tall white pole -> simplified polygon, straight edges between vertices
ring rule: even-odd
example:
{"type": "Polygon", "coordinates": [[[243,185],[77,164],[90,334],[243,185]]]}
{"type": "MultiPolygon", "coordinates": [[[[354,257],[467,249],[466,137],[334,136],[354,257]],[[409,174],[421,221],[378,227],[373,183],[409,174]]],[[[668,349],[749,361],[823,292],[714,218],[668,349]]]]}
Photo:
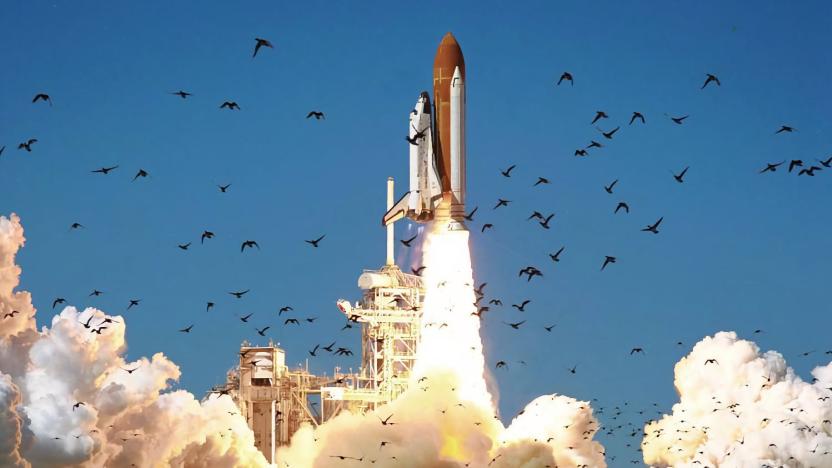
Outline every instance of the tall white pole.
{"type": "MultiPolygon", "coordinates": [[[[386,227],[387,230],[386,234],[386,265],[391,266],[395,264],[394,257],[394,223],[389,223],[386,227]]],[[[394,180],[392,177],[388,177],[387,184],[387,209],[388,211],[393,207],[394,199],[394,180]]]]}

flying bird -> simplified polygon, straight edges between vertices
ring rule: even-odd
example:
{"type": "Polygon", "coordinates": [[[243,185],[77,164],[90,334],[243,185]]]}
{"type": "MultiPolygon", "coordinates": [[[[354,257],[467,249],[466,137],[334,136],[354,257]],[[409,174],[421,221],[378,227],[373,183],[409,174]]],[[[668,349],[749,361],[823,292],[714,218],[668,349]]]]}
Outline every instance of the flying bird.
{"type": "Polygon", "coordinates": [[[96,289],[95,289],[87,296],[90,297],[94,296],[96,297],[101,296],[103,293],[104,292],[96,289]]]}
{"type": "Polygon", "coordinates": [[[225,101],[221,104],[220,109],[237,110],[241,110],[240,106],[234,101],[225,101]]]}
{"type": "Polygon", "coordinates": [[[259,245],[256,241],[252,240],[245,240],[241,245],[241,254],[245,249],[246,248],[252,248],[256,247],[259,251],[260,249],[259,245]]]}
{"type": "Polygon", "coordinates": [[[70,225],[70,230],[74,230],[76,229],[83,228],[85,227],[81,224],[77,222],[75,222],[70,225]]]}
{"type": "Polygon", "coordinates": [[[185,244],[179,244],[176,246],[182,250],[188,250],[188,249],[191,244],[191,242],[189,242],[185,244]]]}
{"type": "Polygon", "coordinates": [[[212,238],[216,235],[213,232],[206,230],[201,234],[201,244],[203,244],[205,239],[214,239],[212,238]]]}
{"type": "Polygon", "coordinates": [[[706,75],[706,79],[704,83],[700,89],[704,89],[709,83],[714,82],[717,86],[721,86],[721,84],[719,80],[715,75],[708,73],[706,75]]]}
{"type": "Polygon", "coordinates": [[[279,316],[282,315],[283,312],[287,312],[295,310],[290,306],[284,306],[279,309],[279,316]]]}
{"type": "Polygon", "coordinates": [[[270,327],[271,326],[267,326],[262,329],[256,329],[258,335],[265,337],[265,333],[270,327]]]}
{"type": "Polygon", "coordinates": [[[182,329],[180,329],[177,331],[184,333],[190,333],[190,332],[194,325],[192,324],[182,329]]]}
{"type": "Polygon", "coordinates": [[[247,322],[249,318],[254,314],[252,313],[250,313],[244,316],[239,317],[239,319],[243,322],[247,322]]]}
{"type": "Polygon", "coordinates": [[[81,406],[86,406],[84,402],[78,401],[72,406],[72,410],[74,411],[81,406]]]}
{"type": "Polygon", "coordinates": [[[519,304],[512,304],[512,307],[517,309],[520,312],[524,312],[525,307],[532,301],[527,299],[525,300],[519,304]]]}
{"type": "Polygon", "coordinates": [[[508,204],[512,201],[503,199],[498,199],[498,203],[495,205],[493,209],[496,209],[502,206],[508,206],[508,204]]]}
{"type": "Polygon", "coordinates": [[[551,253],[548,254],[552,261],[556,263],[560,261],[559,257],[564,250],[566,246],[562,246],[558,251],[553,254],[551,253]]]}
{"type": "Polygon", "coordinates": [[[548,184],[551,182],[546,178],[538,176],[538,180],[533,184],[533,186],[537,186],[541,184],[548,184]]]}
{"type": "Polygon", "coordinates": [[[777,134],[785,132],[790,133],[796,130],[796,129],[790,126],[784,125],[783,125],[774,133],[777,134]]]}
{"type": "Polygon", "coordinates": [[[238,299],[240,299],[243,295],[247,294],[250,290],[251,289],[247,289],[243,291],[234,292],[230,292],[227,294],[229,294],[236,297],[238,299]]]}
{"type": "Polygon", "coordinates": [[[221,193],[226,193],[228,189],[232,184],[228,183],[230,184],[222,185],[217,185],[217,186],[221,193]]]}
{"type": "Polygon", "coordinates": [[[604,146],[600,143],[593,140],[591,140],[589,145],[587,145],[586,149],[596,148],[600,148],[604,146]]]}
{"type": "Polygon", "coordinates": [[[591,125],[593,125],[599,120],[603,118],[604,119],[608,118],[608,115],[603,111],[596,111],[596,114],[591,123],[591,125]]]}
{"type": "Polygon", "coordinates": [[[682,125],[684,120],[688,118],[689,116],[690,115],[685,115],[681,117],[674,117],[670,116],[671,120],[678,125],[682,125]]]}
{"type": "Polygon", "coordinates": [[[141,301],[141,299],[130,299],[129,301],[129,305],[127,306],[127,310],[130,310],[132,307],[137,306],[138,306],[141,301]]]}
{"type": "Polygon", "coordinates": [[[404,246],[409,247],[411,246],[411,242],[413,242],[418,236],[419,235],[415,235],[409,239],[404,240],[400,240],[400,241],[404,246]]]}
{"type": "Polygon", "coordinates": [[[36,103],[40,100],[46,102],[52,107],[52,103],[51,98],[48,94],[42,93],[37,93],[32,100],[32,103],[36,103]]]}
{"type": "Polygon", "coordinates": [[[93,173],[100,173],[104,175],[106,175],[110,172],[118,168],[119,166],[117,165],[115,166],[108,167],[104,167],[94,170],[90,171],[93,173]]]}
{"type": "Polygon", "coordinates": [[[794,159],[796,160],[791,160],[789,165],[788,172],[792,172],[792,170],[796,167],[803,167],[803,161],[798,159],[794,159]]]}
{"type": "Polygon", "coordinates": [[[185,99],[193,94],[184,91],[182,90],[178,90],[180,91],[172,92],[170,94],[178,96],[183,99],[185,99]]]}
{"type": "Polygon", "coordinates": [[[642,124],[646,123],[644,115],[639,112],[633,112],[632,116],[629,122],[629,125],[632,125],[635,120],[641,120],[642,124]]]}
{"type": "Polygon", "coordinates": [[[632,355],[636,353],[640,353],[644,354],[645,353],[643,349],[644,348],[638,347],[634,347],[636,348],[632,348],[630,352],[630,355],[632,355]]]}
{"type": "Polygon", "coordinates": [[[59,297],[54,300],[52,304],[52,309],[54,309],[57,304],[65,304],[66,302],[67,301],[63,298],[61,298],[59,297]]]}
{"type": "Polygon", "coordinates": [[[813,173],[817,170],[817,171],[822,170],[822,168],[814,165],[807,168],[801,169],[798,173],[799,176],[804,174],[812,177],[816,174],[813,173]]]}
{"type": "Polygon", "coordinates": [[[618,183],[618,179],[615,179],[614,181],[609,184],[609,185],[604,187],[605,191],[609,194],[612,194],[614,186],[618,183]]]}
{"type": "Polygon", "coordinates": [[[261,38],[255,38],[256,42],[256,43],[252,57],[252,58],[256,57],[257,54],[259,50],[263,47],[267,47],[273,49],[273,45],[269,40],[261,38]]]}
{"type": "Polygon", "coordinates": [[[546,229],[550,229],[549,224],[551,220],[555,215],[555,213],[553,213],[548,216],[539,222],[539,223],[542,227],[546,229]]]}
{"type": "Polygon", "coordinates": [[[568,72],[563,72],[563,73],[557,83],[558,86],[565,80],[570,82],[570,85],[574,86],[573,76],[568,72]]]}
{"type": "Polygon", "coordinates": [[[681,173],[677,174],[673,174],[674,179],[679,183],[683,183],[684,181],[683,179],[689,168],[689,165],[688,167],[684,168],[681,173]]]}
{"type": "Polygon", "coordinates": [[[289,318],[284,321],[284,325],[287,325],[291,323],[298,325],[300,325],[299,321],[298,320],[293,318],[289,318]]]}
{"type": "Polygon", "coordinates": [[[614,211],[614,214],[618,213],[619,210],[624,209],[626,213],[629,213],[629,207],[627,203],[625,202],[619,202],[614,211]]]}
{"type": "Polygon", "coordinates": [[[305,240],[305,242],[311,245],[315,248],[318,248],[318,244],[324,239],[326,235],[325,234],[314,240],[305,240]]]}
{"type": "Polygon", "coordinates": [[[612,139],[614,135],[620,128],[621,127],[617,127],[612,130],[607,132],[605,132],[599,128],[596,129],[607,139],[612,139]]]}
{"type": "Polygon", "coordinates": [[[18,150],[23,149],[24,149],[28,152],[32,152],[31,145],[39,141],[35,138],[31,138],[26,141],[19,144],[18,146],[18,150]]]}
{"type": "Polygon", "coordinates": [[[149,174],[145,170],[140,168],[132,180],[133,181],[140,177],[144,178],[148,177],[149,174]]]}
{"type": "Polygon", "coordinates": [[[317,111],[311,111],[307,114],[306,119],[308,119],[313,117],[317,120],[325,119],[325,116],[323,112],[317,111]]]}
{"type": "Polygon", "coordinates": [[[512,170],[516,168],[516,165],[511,165],[506,169],[501,171],[501,173],[503,176],[508,178],[512,176],[511,175],[512,170]]]}
{"type": "Polygon", "coordinates": [[[576,149],[574,153],[575,156],[583,157],[588,156],[588,152],[584,149],[576,149]]]}
{"type": "Polygon", "coordinates": [[[776,172],[777,168],[781,165],[785,163],[785,160],[778,163],[767,163],[765,168],[759,171],[759,173],[772,172],[776,172]]]}
{"type": "Polygon", "coordinates": [[[520,326],[521,326],[527,321],[525,320],[522,321],[513,323],[503,322],[505,324],[516,330],[519,330],[520,326]]]}
{"type": "Polygon", "coordinates": [[[463,216],[465,220],[473,222],[473,217],[477,210],[478,210],[478,206],[477,205],[470,213],[463,215],[463,216]]]}
{"type": "Polygon", "coordinates": [[[655,234],[659,234],[658,227],[661,223],[663,221],[663,217],[660,217],[654,224],[646,226],[646,227],[640,230],[643,232],[651,232],[655,234]]]}
{"type": "Polygon", "coordinates": [[[493,228],[493,224],[487,223],[483,225],[481,229],[481,233],[484,233],[486,229],[488,229],[493,228]]]}
{"type": "Polygon", "coordinates": [[[601,272],[605,269],[607,265],[612,263],[616,263],[617,259],[616,257],[612,256],[605,256],[605,258],[601,268],[601,272]]]}

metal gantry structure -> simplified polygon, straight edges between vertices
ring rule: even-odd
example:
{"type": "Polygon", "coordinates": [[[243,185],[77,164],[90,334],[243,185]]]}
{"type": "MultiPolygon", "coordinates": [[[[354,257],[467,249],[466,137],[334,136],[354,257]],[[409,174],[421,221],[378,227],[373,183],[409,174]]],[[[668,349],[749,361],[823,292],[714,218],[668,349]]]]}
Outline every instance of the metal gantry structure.
{"type": "MultiPolygon", "coordinates": [[[[287,367],[285,351],[271,341],[265,346],[254,346],[247,342],[241,343],[239,364],[229,372],[224,386],[214,388],[206,397],[227,394],[234,400],[254,434],[255,444],[270,463],[276,463],[277,448],[289,444],[292,436],[304,423],[315,427],[345,411],[362,414],[371,411],[395,399],[407,390],[416,360],[425,290],[421,276],[402,272],[395,264],[393,256],[393,224],[387,225],[387,262],[379,270],[366,270],[359,276],[358,285],[362,292],[362,299],[354,304],[344,299],[337,300],[338,308],[348,321],[361,326],[361,366],[357,372],[343,372],[336,367],[332,376],[310,374],[308,365],[292,368],[287,367]]],[[[387,182],[387,209],[393,205],[393,178],[387,182]]]]}

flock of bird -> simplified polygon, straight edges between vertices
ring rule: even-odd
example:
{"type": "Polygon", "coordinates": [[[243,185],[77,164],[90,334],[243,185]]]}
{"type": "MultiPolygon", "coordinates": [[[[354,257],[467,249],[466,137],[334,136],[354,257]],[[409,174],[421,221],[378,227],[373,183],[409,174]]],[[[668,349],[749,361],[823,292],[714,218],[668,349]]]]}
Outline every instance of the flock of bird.
{"type": "MultiPolygon", "coordinates": [[[[609,410],[603,406],[595,407],[595,413],[609,421],[594,429],[609,436],[624,433],[634,440],[626,446],[641,449],[637,441],[643,436],[644,422],[621,421],[626,415],[639,416],[663,413],[655,402],[649,409],[631,410],[629,402],[609,410]]],[[[599,136],[591,138],[588,143],[574,150],[574,157],[584,158],[612,143],[622,129],[621,124],[606,130],[600,127],[611,118],[605,111],[599,110],[587,120],[597,131],[599,136]]],[[[788,160],[787,172],[802,176],[813,177],[819,172],[832,168],[832,156],[810,164],[798,159],[788,160]]],[[[91,334],[107,333],[116,319],[99,312],[80,318],[80,325],[91,334]]],[[[490,298],[487,305],[481,305],[485,298],[484,283],[476,287],[476,315],[481,319],[494,307],[504,306],[500,298],[490,298]]],[[[317,357],[322,352],[348,357],[354,354],[348,347],[336,347],[337,339],[328,344],[316,344],[308,352],[310,357],[317,357]]],[[[294,311],[290,305],[284,305],[276,313],[284,326],[307,324],[314,324],[318,317],[281,317],[294,311]]],[[[556,217],[555,213],[533,211],[526,220],[535,222],[543,229],[551,229],[556,217]]],[[[545,268],[533,265],[527,265],[519,270],[518,276],[530,282],[535,278],[543,278],[545,268]]],[[[36,153],[38,137],[27,137],[19,142],[17,150],[26,153],[36,153]]],[[[274,46],[268,39],[256,38],[252,54],[253,59],[274,46]]],[[[647,224],[640,230],[646,234],[658,235],[664,219],[662,215],[647,224]]],[[[261,249],[258,242],[252,239],[240,239],[240,254],[261,249]]],[[[91,169],[90,173],[102,176],[109,176],[122,168],[117,164],[91,169]]],[[[32,104],[53,106],[52,95],[39,91],[33,97],[32,104]]],[[[629,117],[627,125],[648,125],[647,116],[635,110],[629,117]]],[[[787,160],[764,163],[759,174],[775,173],[787,160]]],[[[614,255],[605,255],[599,262],[599,270],[604,271],[617,263],[619,259],[614,255]]],[[[570,72],[564,72],[556,82],[556,86],[575,86],[575,78],[570,72]]],[[[707,73],[701,88],[721,87],[721,82],[715,74],[707,73]]],[[[548,254],[548,260],[556,266],[567,249],[561,245],[555,252],[548,254]]],[[[241,111],[240,105],[232,100],[224,100],[218,107],[224,111],[241,111]]],[[[683,184],[691,168],[687,166],[672,174],[677,184],[683,184]]],[[[628,214],[631,206],[625,201],[616,201],[613,214],[628,214]]],[[[135,182],[150,177],[149,171],[138,167],[130,180],[135,182]]],[[[353,456],[334,454],[330,456],[339,460],[364,462],[365,455],[353,456]]],[[[528,319],[501,322],[516,331],[527,325],[528,319]]],[[[778,136],[798,131],[793,126],[783,125],[771,133],[778,136]]],[[[491,211],[510,208],[511,200],[498,198],[491,211]]],[[[213,231],[203,230],[199,237],[200,246],[216,237],[213,231]]],[[[675,125],[683,126],[690,115],[673,116],[664,114],[675,125]]],[[[533,302],[530,298],[511,305],[520,314],[533,302]]],[[[130,297],[127,301],[126,311],[140,307],[143,299],[130,297]]],[[[172,330],[176,333],[189,334],[195,330],[195,322],[172,330]]],[[[513,164],[499,171],[502,177],[511,179],[517,166],[513,164]]],[[[167,92],[183,100],[191,99],[194,94],[183,90],[167,92]]],[[[319,248],[326,235],[303,241],[312,248],[319,248]]],[[[262,337],[266,337],[273,325],[265,324],[252,330],[262,337]]],[[[614,195],[619,178],[600,188],[610,195],[614,195]]],[[[324,112],[313,110],[306,115],[306,119],[325,120],[324,112]]],[[[191,249],[195,240],[187,240],[174,246],[183,252],[191,249]]],[[[225,195],[232,190],[232,183],[216,185],[218,192],[225,195]]],[[[531,187],[538,187],[551,183],[546,177],[537,177],[531,187]]],[[[237,316],[242,324],[248,324],[255,318],[253,313],[237,316]]],[[[483,234],[495,227],[494,222],[484,222],[478,231],[483,234]]],[[[243,300],[249,290],[227,292],[236,299],[243,300]]],[[[473,223],[479,208],[475,208],[464,216],[469,223],[473,223]]],[[[508,370],[509,362],[503,359],[495,362],[495,368],[508,370]]],[[[630,349],[630,355],[646,354],[644,347],[637,346],[630,349]]],[[[64,297],[57,297],[52,304],[52,308],[68,303],[64,297]]],[[[341,330],[352,329],[356,319],[349,317],[341,330]]],[[[86,227],[79,222],[73,222],[68,229],[75,231],[86,227]]],[[[399,241],[405,247],[412,247],[415,237],[399,241]]],[[[550,334],[556,324],[543,324],[541,329],[550,334]]],[[[575,365],[564,370],[570,374],[577,374],[579,366],[575,365]]],[[[382,420],[380,424],[393,426],[392,415],[382,420]]],[[[103,295],[103,291],[95,289],[88,296],[95,297],[103,295]]],[[[720,365],[716,359],[708,359],[703,365],[720,365]]],[[[412,269],[413,274],[420,275],[427,266],[412,269]]],[[[13,317],[19,312],[14,311],[5,314],[2,321],[13,317]]],[[[212,301],[206,301],[206,311],[210,311],[216,304],[212,301]]],[[[121,368],[125,373],[132,374],[140,368],[121,368]]],[[[72,407],[73,412],[87,403],[77,402],[72,407]]],[[[382,440],[379,445],[380,452],[389,442],[382,440]]],[[[7,148],[4,144],[0,149],[0,157],[7,148]]],[[[375,463],[376,459],[367,456],[367,462],[375,463]]],[[[642,461],[633,459],[631,463],[636,464],[642,461]]],[[[708,428],[691,428],[704,431],[708,428]]]]}

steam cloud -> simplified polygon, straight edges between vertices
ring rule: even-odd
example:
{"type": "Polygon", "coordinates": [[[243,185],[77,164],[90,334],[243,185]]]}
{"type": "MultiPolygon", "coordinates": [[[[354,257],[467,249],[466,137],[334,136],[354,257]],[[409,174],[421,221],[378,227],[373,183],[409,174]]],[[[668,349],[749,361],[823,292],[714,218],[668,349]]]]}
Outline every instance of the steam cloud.
{"type": "Polygon", "coordinates": [[[784,466],[795,467],[830,467],[832,463],[832,364],[815,368],[812,372],[814,383],[803,382],[787,365],[782,355],[773,351],[762,353],[754,342],[738,339],[734,332],[720,332],[699,342],[689,355],[675,365],[675,385],[680,397],[671,414],[646,426],[642,446],[645,462],[658,467],[700,467],[709,466],[742,467],[784,466]]]}
{"type": "Polygon", "coordinates": [[[161,353],[127,363],[122,356],[126,348],[124,319],[116,315],[101,334],[92,333],[82,324],[92,317],[92,325],[100,324],[107,315],[93,308],[80,311],[68,306],[51,320],[51,326],[38,331],[35,327],[35,312],[29,292],[15,292],[21,271],[14,262],[16,253],[24,244],[23,229],[17,216],[0,217],[0,318],[17,311],[14,315],[0,319],[0,466],[23,467],[94,466],[98,467],[237,466],[255,467],[268,465],[253,443],[253,435],[229,397],[213,398],[201,403],[186,391],[164,391],[180,374],[179,368],[161,353]],[[120,368],[139,369],[130,374],[120,368]],[[86,404],[72,408],[79,401],[86,404]]]}
{"type": "Polygon", "coordinates": [[[366,415],[342,413],[316,429],[306,426],[296,433],[291,445],[278,450],[278,458],[288,466],[323,468],[357,466],[357,461],[383,466],[446,468],[467,466],[500,468],[585,467],[602,468],[606,466],[603,447],[593,437],[599,426],[588,403],[557,395],[541,396],[530,403],[506,428],[497,417],[494,399],[488,388],[478,318],[471,314],[475,297],[468,245],[468,233],[463,231],[438,231],[429,234],[424,247],[424,265],[429,265],[423,276],[427,290],[423,310],[421,338],[416,365],[408,391],[392,402],[366,415]],[[393,425],[383,425],[380,421],[389,417],[393,425]]]}

